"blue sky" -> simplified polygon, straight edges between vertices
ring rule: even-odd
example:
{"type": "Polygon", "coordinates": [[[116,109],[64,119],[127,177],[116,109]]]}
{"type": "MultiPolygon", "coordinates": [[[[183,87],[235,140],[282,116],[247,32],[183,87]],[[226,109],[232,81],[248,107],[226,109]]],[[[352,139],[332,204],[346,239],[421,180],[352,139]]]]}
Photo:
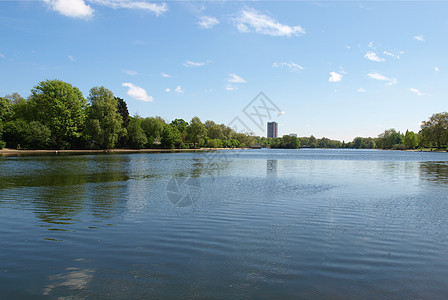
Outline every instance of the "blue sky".
{"type": "Polygon", "coordinates": [[[249,116],[247,106],[257,107],[263,121],[278,121],[279,135],[296,133],[300,136],[312,135],[348,141],[357,136],[376,136],[387,128],[418,131],[420,122],[437,112],[447,111],[448,101],[448,1],[404,1],[190,1],[74,0],[0,1],[0,96],[15,92],[27,97],[38,82],[47,79],[62,79],[80,88],[86,98],[91,87],[103,85],[127,102],[130,113],[145,117],[158,115],[169,121],[175,118],[183,118],[188,121],[194,116],[227,124],[236,118],[257,135],[267,135],[249,116]],[[262,91],[276,108],[262,115],[263,105],[255,97],[262,91]]]}

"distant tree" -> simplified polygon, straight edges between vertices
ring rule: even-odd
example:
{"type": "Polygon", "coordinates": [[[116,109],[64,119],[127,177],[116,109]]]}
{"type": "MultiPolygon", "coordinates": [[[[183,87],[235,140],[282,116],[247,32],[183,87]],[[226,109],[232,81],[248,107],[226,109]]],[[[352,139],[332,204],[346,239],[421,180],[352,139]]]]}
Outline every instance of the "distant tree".
{"type": "Polygon", "coordinates": [[[419,142],[417,134],[413,133],[415,132],[409,131],[407,129],[403,142],[406,147],[410,149],[414,149],[418,146],[419,142]]]}
{"type": "Polygon", "coordinates": [[[127,105],[124,99],[117,97],[114,98],[117,100],[117,111],[121,116],[123,121],[122,126],[125,128],[127,128],[130,121],[130,118],[128,110],[127,105]]]}
{"type": "Polygon", "coordinates": [[[211,139],[207,141],[206,147],[211,148],[222,148],[223,146],[223,141],[219,139],[211,139]]]}
{"type": "Polygon", "coordinates": [[[51,139],[51,130],[46,126],[37,121],[31,121],[29,125],[24,133],[25,141],[24,146],[31,149],[44,149],[48,147],[50,143],[51,139]]]}
{"type": "MultiPolygon", "coordinates": [[[[80,138],[85,124],[86,116],[85,109],[87,104],[85,99],[79,89],[68,83],[58,80],[47,80],[41,82],[32,89],[28,104],[24,104],[22,100],[17,101],[16,105],[30,105],[30,110],[33,112],[31,117],[33,121],[38,121],[50,129],[52,134],[52,142],[54,147],[61,148],[69,147],[75,140],[80,138]]],[[[29,118],[31,116],[23,116],[29,118]]]]}
{"type": "Polygon", "coordinates": [[[193,143],[195,149],[197,144],[204,140],[207,134],[207,130],[205,126],[198,117],[193,117],[188,126],[186,130],[187,132],[187,139],[193,143]]]}
{"type": "Polygon", "coordinates": [[[25,145],[28,131],[29,129],[29,124],[25,120],[21,119],[17,119],[5,123],[3,126],[3,135],[2,137],[5,142],[7,147],[14,148],[19,144],[21,145],[25,145]]]}
{"type": "Polygon", "coordinates": [[[123,121],[121,116],[117,111],[117,102],[118,102],[111,91],[103,87],[95,87],[90,90],[89,100],[91,105],[89,111],[89,124],[88,131],[93,140],[94,140],[97,147],[109,149],[114,148],[120,136],[126,133],[125,129],[121,126],[123,121]]]}
{"type": "Polygon", "coordinates": [[[317,139],[312,135],[311,135],[308,140],[308,146],[311,148],[318,148],[317,139]]]}
{"type": "Polygon", "coordinates": [[[180,133],[185,132],[188,125],[188,124],[189,123],[182,119],[175,119],[170,123],[172,126],[177,128],[177,129],[180,133]]]}
{"type": "Polygon", "coordinates": [[[148,139],[148,146],[152,146],[156,141],[160,141],[163,129],[165,122],[162,118],[157,116],[157,117],[153,118],[155,117],[146,118],[142,120],[141,126],[146,135],[148,139]]]}
{"type": "Polygon", "coordinates": [[[128,133],[128,142],[131,147],[139,149],[144,148],[147,143],[148,142],[147,137],[143,130],[141,126],[142,120],[141,118],[132,118],[130,121],[127,129],[128,133]]]}
{"type": "Polygon", "coordinates": [[[161,141],[162,146],[169,149],[173,149],[180,146],[182,142],[181,136],[180,133],[177,128],[169,124],[165,124],[164,123],[162,132],[161,141]]]}
{"type": "Polygon", "coordinates": [[[0,121],[1,121],[5,122],[10,120],[13,112],[13,102],[10,100],[9,99],[0,97],[0,121]]]}
{"type": "Polygon", "coordinates": [[[442,148],[442,146],[446,147],[448,143],[448,112],[444,112],[442,113],[438,113],[434,114],[430,117],[428,121],[423,121],[421,127],[421,135],[424,142],[429,144],[433,144],[437,146],[437,148],[442,148]]]}
{"type": "Polygon", "coordinates": [[[403,135],[399,132],[398,132],[394,129],[389,129],[387,130],[386,130],[378,136],[378,141],[377,145],[384,149],[392,149],[396,145],[402,144],[403,135]]]}

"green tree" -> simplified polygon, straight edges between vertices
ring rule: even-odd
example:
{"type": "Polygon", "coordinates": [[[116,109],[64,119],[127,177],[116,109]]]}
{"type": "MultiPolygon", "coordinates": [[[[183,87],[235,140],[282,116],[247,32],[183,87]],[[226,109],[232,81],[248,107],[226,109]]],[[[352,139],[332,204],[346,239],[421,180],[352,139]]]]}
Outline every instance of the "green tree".
{"type": "Polygon", "coordinates": [[[51,139],[51,130],[46,126],[37,121],[31,121],[24,134],[25,139],[24,146],[28,148],[35,149],[44,149],[48,147],[50,143],[51,139]]]}
{"type": "Polygon", "coordinates": [[[200,143],[202,139],[203,140],[204,140],[207,134],[207,130],[205,126],[198,117],[193,117],[186,129],[187,133],[187,139],[194,144],[194,148],[196,148],[196,145],[200,143]]]}
{"type": "Polygon", "coordinates": [[[179,147],[182,143],[182,141],[180,133],[177,128],[169,124],[164,124],[162,132],[161,141],[162,146],[169,149],[174,149],[175,147],[179,147]]]}
{"type": "Polygon", "coordinates": [[[128,131],[128,142],[131,147],[140,149],[145,147],[144,146],[148,143],[147,137],[143,130],[141,126],[142,120],[141,118],[131,118],[127,129],[128,131]]]}
{"type": "Polygon", "coordinates": [[[129,111],[128,110],[127,105],[124,99],[117,97],[114,98],[117,100],[117,112],[121,115],[123,123],[122,124],[123,128],[127,128],[130,121],[129,111]]]}
{"type": "Polygon", "coordinates": [[[126,134],[126,130],[122,126],[123,121],[121,116],[117,111],[117,101],[112,92],[104,87],[95,87],[90,90],[89,100],[91,105],[89,109],[89,124],[88,131],[96,146],[108,149],[114,148],[120,136],[126,134]]]}
{"type": "Polygon", "coordinates": [[[174,128],[175,126],[180,133],[181,133],[185,132],[188,125],[188,124],[189,123],[182,119],[175,119],[170,123],[174,128]]]}
{"type": "Polygon", "coordinates": [[[378,140],[377,145],[384,149],[391,149],[395,147],[397,145],[402,144],[403,135],[399,132],[398,132],[394,129],[390,129],[386,130],[378,136],[378,140]]]}
{"type": "Polygon", "coordinates": [[[408,131],[407,129],[403,142],[407,148],[411,149],[415,149],[418,145],[419,142],[417,134],[416,134],[412,131],[408,131]]]}
{"type": "Polygon", "coordinates": [[[15,148],[18,144],[25,145],[28,131],[29,131],[29,124],[25,120],[21,119],[17,119],[5,123],[3,127],[3,139],[6,143],[6,147],[15,148]]]}
{"type": "Polygon", "coordinates": [[[141,126],[146,135],[148,139],[148,146],[152,146],[155,142],[159,142],[160,140],[165,122],[161,117],[157,116],[157,117],[153,118],[155,117],[146,118],[142,120],[141,126]]]}
{"type": "Polygon", "coordinates": [[[448,143],[448,115],[447,111],[442,113],[438,113],[434,114],[430,117],[428,121],[423,121],[421,127],[421,134],[425,143],[429,144],[433,144],[437,146],[437,148],[442,148],[442,146],[446,147],[448,143]]]}
{"type": "Polygon", "coordinates": [[[49,128],[52,134],[52,141],[54,147],[61,148],[69,147],[73,144],[80,138],[85,124],[86,116],[85,109],[87,104],[85,99],[79,89],[68,83],[58,80],[47,80],[41,82],[32,89],[29,101],[30,108],[32,112],[32,120],[37,121],[49,128]]]}
{"type": "Polygon", "coordinates": [[[0,97],[0,123],[1,121],[5,122],[10,120],[13,112],[13,102],[10,100],[9,99],[0,97]]]}

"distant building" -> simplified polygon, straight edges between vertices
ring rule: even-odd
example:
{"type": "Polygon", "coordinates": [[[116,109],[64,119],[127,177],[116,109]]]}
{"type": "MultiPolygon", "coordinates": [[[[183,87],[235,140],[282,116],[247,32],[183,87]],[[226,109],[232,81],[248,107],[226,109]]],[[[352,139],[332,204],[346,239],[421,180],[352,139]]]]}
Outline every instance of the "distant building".
{"type": "Polygon", "coordinates": [[[297,134],[293,133],[290,133],[289,136],[293,137],[297,137],[297,134]]]}
{"type": "Polygon", "coordinates": [[[267,125],[267,138],[277,138],[278,136],[278,123],[274,122],[268,122],[267,125]]]}

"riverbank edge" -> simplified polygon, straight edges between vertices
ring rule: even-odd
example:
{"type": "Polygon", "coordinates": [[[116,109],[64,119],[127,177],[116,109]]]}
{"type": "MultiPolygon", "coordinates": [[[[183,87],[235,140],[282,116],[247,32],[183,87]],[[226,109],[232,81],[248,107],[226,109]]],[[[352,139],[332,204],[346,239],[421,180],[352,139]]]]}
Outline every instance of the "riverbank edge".
{"type": "Polygon", "coordinates": [[[59,153],[76,154],[101,153],[140,153],[163,152],[202,152],[206,151],[229,150],[240,150],[243,148],[210,148],[188,149],[113,149],[91,150],[38,150],[20,150],[8,148],[0,149],[0,155],[3,154],[55,154],[59,153]]]}

